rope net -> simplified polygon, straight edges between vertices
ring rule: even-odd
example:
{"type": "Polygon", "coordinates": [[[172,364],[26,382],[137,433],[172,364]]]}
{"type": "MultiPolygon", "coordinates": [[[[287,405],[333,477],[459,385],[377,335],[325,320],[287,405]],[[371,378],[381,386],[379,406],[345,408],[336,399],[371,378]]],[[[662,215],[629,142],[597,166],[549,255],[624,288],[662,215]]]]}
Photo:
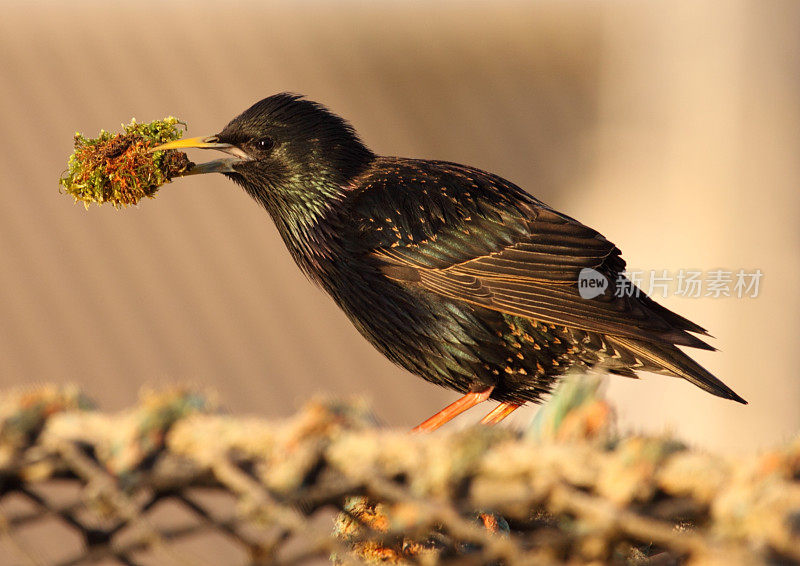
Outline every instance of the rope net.
{"type": "Polygon", "coordinates": [[[305,564],[383,562],[410,564],[726,564],[800,564],[800,440],[756,456],[723,457],[690,449],[672,438],[621,435],[613,429],[613,410],[597,393],[597,383],[578,381],[564,385],[527,430],[479,427],[420,435],[378,427],[365,404],[314,400],[289,419],[277,422],[222,414],[202,395],[181,388],[143,394],[138,406],[113,415],[99,411],[78,389],[51,387],[4,394],[0,403],[0,565],[143,564],[305,564]]]}

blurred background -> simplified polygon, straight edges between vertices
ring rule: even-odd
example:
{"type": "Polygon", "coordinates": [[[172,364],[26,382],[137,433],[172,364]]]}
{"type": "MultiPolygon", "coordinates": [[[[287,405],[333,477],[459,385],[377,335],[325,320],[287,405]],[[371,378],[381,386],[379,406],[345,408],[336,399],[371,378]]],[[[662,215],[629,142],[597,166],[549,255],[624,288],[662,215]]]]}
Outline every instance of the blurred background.
{"type": "MultiPolygon", "coordinates": [[[[174,114],[188,123],[190,136],[215,134],[234,116],[264,96],[283,91],[303,92],[349,120],[377,153],[458,161],[499,173],[560,210],[599,230],[622,249],[631,269],[761,269],[764,274],[758,298],[665,298],[660,302],[710,329],[721,352],[698,352],[695,357],[751,403],[746,407],[715,398],[680,380],[651,375],[639,381],[610,377],[608,391],[627,430],[672,431],[690,443],[724,451],[751,451],[786,441],[800,429],[800,385],[795,362],[800,326],[800,231],[797,227],[800,198],[800,4],[791,1],[515,2],[216,2],[212,1],[42,2],[5,0],[0,25],[0,188],[0,388],[47,382],[77,383],[108,410],[132,405],[141,387],[183,382],[215,390],[228,411],[284,417],[314,394],[367,397],[384,423],[408,429],[457,397],[396,369],[366,343],[327,296],[307,282],[292,262],[267,215],[237,187],[219,175],[179,180],[134,209],[85,208],[58,192],[57,179],[65,168],[76,129],[92,136],[135,118],[143,122],[174,114]]],[[[515,424],[526,424],[535,408],[515,413],[515,424]]],[[[477,412],[456,421],[460,427],[482,416],[477,412]]]]}

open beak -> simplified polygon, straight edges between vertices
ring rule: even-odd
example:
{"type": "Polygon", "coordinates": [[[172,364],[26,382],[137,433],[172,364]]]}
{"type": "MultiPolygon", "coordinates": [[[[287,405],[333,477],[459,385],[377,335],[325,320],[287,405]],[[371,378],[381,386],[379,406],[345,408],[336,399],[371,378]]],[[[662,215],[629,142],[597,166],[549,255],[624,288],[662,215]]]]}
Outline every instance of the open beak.
{"type": "Polygon", "coordinates": [[[154,151],[169,150],[173,149],[178,150],[194,148],[203,149],[216,149],[227,153],[233,157],[217,159],[206,163],[196,164],[186,171],[183,175],[189,175],[218,172],[223,173],[230,173],[235,172],[233,165],[246,161],[250,159],[242,150],[231,144],[219,142],[216,136],[209,137],[198,137],[181,139],[166,143],[153,148],[149,151],[154,151]]]}

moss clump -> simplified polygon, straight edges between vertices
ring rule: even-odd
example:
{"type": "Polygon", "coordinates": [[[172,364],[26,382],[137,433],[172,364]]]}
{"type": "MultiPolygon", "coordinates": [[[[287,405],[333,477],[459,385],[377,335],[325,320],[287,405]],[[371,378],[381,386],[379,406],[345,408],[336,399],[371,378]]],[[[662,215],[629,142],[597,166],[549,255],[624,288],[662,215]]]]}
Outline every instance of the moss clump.
{"type": "Polygon", "coordinates": [[[92,201],[99,204],[109,202],[118,208],[136,204],[144,197],[152,197],[159,187],[188,170],[191,164],[185,153],[173,150],[149,152],[151,148],[178,139],[182,136],[184,123],[173,117],[163,119],[140,125],[134,118],[129,125],[123,125],[124,131],[116,135],[102,130],[97,138],[86,138],[80,133],[75,133],[74,144],[75,150],[69,159],[67,172],[58,182],[70,194],[88,206],[92,201]]]}

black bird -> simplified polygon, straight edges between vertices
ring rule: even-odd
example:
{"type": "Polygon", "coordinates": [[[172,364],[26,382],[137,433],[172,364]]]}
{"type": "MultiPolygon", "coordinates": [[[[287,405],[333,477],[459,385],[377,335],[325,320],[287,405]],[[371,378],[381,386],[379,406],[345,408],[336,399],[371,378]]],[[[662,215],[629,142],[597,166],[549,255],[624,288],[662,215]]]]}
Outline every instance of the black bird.
{"type": "Polygon", "coordinates": [[[212,137],[178,140],[158,149],[207,148],[225,151],[230,157],[195,166],[191,173],[220,172],[238,184],[270,214],[297,265],[335,300],[362,335],[390,360],[426,380],[465,395],[414,429],[431,431],[476,404],[490,398],[501,402],[481,422],[497,423],[525,402],[540,402],[564,372],[594,368],[633,378],[640,369],[680,377],[717,396],[745,403],[743,399],[676,346],[714,349],[693,334],[707,334],[703,328],[657,304],[643,293],[619,296],[614,291],[626,265],[617,247],[594,230],[544,204],[507,180],[482,170],[450,162],[378,156],[365,146],[349,123],[320,105],[295,94],[272,95],[249,108],[212,137]],[[596,298],[582,299],[578,287],[579,273],[588,267],[607,279],[607,289],[596,298]]]}

